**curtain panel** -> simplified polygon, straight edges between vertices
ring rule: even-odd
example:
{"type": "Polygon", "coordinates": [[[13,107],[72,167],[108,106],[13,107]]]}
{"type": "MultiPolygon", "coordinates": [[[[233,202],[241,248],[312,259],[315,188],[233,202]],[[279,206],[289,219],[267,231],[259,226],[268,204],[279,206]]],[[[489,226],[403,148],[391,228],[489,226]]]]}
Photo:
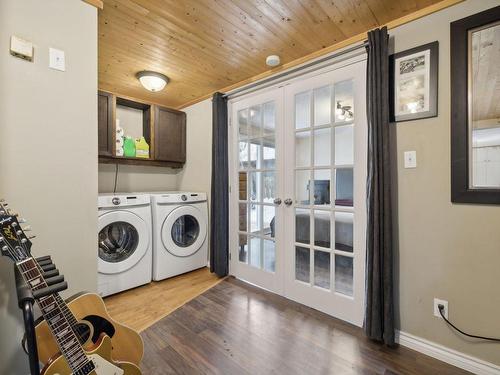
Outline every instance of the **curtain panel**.
{"type": "Polygon", "coordinates": [[[367,208],[366,263],[366,301],[364,327],[366,335],[370,338],[392,346],[395,341],[394,317],[393,278],[392,210],[391,203],[391,171],[389,113],[389,67],[388,38],[387,27],[368,32],[367,94],[368,146],[367,208]]]}
{"type": "Polygon", "coordinates": [[[229,270],[229,219],[228,162],[228,118],[227,99],[220,93],[215,93],[212,100],[213,111],[212,136],[212,164],[211,187],[211,198],[210,217],[211,221],[210,230],[210,270],[221,277],[226,276],[229,270]]]}

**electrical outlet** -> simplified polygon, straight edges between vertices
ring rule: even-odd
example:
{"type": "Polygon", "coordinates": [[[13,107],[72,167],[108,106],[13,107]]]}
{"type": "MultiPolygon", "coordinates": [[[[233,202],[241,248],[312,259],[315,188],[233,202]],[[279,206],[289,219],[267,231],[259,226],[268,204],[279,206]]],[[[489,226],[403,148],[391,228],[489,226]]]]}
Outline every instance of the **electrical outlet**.
{"type": "Polygon", "coordinates": [[[438,305],[440,305],[440,304],[444,306],[443,314],[448,320],[448,312],[449,314],[448,305],[448,301],[439,299],[438,298],[434,298],[434,316],[435,316],[442,319],[442,317],[439,310],[438,305]]]}

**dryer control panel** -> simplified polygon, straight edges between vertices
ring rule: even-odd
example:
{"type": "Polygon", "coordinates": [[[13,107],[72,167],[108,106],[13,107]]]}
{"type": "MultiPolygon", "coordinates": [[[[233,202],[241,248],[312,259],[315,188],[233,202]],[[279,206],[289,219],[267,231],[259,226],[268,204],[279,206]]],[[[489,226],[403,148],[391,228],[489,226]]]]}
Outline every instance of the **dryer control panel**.
{"type": "Polygon", "coordinates": [[[146,205],[150,204],[150,195],[136,194],[130,193],[132,194],[110,194],[100,195],[98,198],[98,208],[123,207],[128,207],[133,206],[146,205]]]}
{"type": "Polygon", "coordinates": [[[175,204],[183,203],[187,203],[202,202],[207,200],[206,193],[190,192],[177,192],[173,193],[167,193],[155,195],[155,200],[157,204],[162,204],[177,203],[175,204]]]}

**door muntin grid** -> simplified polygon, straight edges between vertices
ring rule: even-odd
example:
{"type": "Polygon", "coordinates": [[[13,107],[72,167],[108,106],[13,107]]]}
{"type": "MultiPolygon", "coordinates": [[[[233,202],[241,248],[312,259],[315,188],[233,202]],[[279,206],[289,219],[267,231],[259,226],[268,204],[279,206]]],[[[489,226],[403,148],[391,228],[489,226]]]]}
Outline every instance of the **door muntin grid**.
{"type": "Polygon", "coordinates": [[[294,97],[294,150],[295,164],[294,173],[295,189],[294,210],[295,222],[294,275],[295,281],[321,290],[332,291],[339,295],[353,298],[353,272],[354,203],[353,196],[355,111],[354,106],[354,90],[353,78],[341,81],[299,92],[294,97]]]}
{"type": "Polygon", "coordinates": [[[276,153],[276,104],[273,100],[237,110],[238,140],[238,209],[239,215],[238,238],[238,261],[267,272],[275,272],[276,266],[276,208],[274,204],[277,188],[276,153]]]}

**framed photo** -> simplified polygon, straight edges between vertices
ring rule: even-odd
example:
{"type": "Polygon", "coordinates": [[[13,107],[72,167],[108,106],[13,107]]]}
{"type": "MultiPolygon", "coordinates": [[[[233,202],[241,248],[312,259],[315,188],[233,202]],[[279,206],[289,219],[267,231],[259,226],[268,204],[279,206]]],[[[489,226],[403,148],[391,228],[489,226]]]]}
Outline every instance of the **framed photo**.
{"type": "Polygon", "coordinates": [[[437,88],[438,84],[438,54],[439,50],[438,41],[437,41],[394,54],[390,56],[390,75],[391,79],[390,86],[391,99],[390,102],[391,106],[390,117],[391,122],[397,122],[436,117],[438,113],[437,88]]]}

